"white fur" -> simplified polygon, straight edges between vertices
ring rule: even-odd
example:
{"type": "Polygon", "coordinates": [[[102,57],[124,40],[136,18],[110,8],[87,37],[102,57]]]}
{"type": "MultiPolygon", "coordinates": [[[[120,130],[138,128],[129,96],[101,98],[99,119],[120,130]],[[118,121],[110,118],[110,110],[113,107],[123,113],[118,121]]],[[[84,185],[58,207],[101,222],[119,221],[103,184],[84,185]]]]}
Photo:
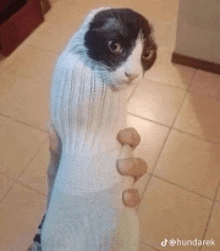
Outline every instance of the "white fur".
{"type": "Polygon", "coordinates": [[[126,73],[132,77],[136,77],[135,78],[132,82],[135,83],[140,82],[140,81],[143,77],[143,69],[141,65],[141,59],[143,48],[143,41],[141,37],[141,34],[139,35],[134,48],[131,54],[128,58],[125,63],[124,63],[112,73],[111,72],[111,76],[114,81],[114,83],[118,83],[117,86],[120,90],[123,86],[124,87],[130,83],[130,78],[126,76],[126,73]]]}

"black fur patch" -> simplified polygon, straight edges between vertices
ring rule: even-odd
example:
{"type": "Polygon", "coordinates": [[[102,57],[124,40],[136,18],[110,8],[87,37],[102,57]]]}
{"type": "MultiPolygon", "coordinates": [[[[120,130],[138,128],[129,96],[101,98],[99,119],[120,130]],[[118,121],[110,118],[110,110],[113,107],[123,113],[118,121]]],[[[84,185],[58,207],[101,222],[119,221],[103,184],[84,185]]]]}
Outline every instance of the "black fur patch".
{"type": "Polygon", "coordinates": [[[146,18],[130,9],[106,9],[108,10],[101,11],[95,15],[91,23],[88,31],[85,36],[85,45],[88,49],[88,53],[89,57],[96,61],[100,62],[110,67],[110,70],[114,70],[122,64],[128,58],[132,51],[135,45],[136,40],[140,32],[141,31],[145,40],[143,54],[149,49],[155,51],[153,57],[149,61],[142,58],[142,62],[143,70],[145,71],[150,68],[153,64],[156,58],[156,51],[157,47],[151,35],[152,33],[152,29],[148,22],[146,18]],[[123,49],[122,53],[116,54],[112,53],[109,47],[109,41],[113,41],[119,43],[123,49]]]}

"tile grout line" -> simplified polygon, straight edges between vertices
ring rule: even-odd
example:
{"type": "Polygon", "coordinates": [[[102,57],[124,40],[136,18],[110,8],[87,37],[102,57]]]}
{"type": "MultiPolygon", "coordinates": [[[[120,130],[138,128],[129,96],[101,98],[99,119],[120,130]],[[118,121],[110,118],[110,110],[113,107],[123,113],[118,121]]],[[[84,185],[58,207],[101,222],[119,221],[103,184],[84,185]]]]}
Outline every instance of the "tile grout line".
{"type": "MultiPolygon", "coordinates": [[[[149,174],[150,176],[145,185],[142,193],[141,194],[141,198],[143,197],[145,192],[146,192],[148,186],[152,178],[154,169],[155,169],[159,159],[161,155],[165,145],[171,132],[172,128],[170,128],[164,141],[160,151],[156,160],[154,164],[154,166],[151,173],[149,174]]],[[[137,212],[138,209],[140,204],[139,204],[136,209],[137,212]]]]}
{"type": "MultiPolygon", "coordinates": [[[[220,179],[219,181],[215,191],[214,197],[210,211],[207,222],[205,228],[204,233],[202,237],[202,239],[203,241],[205,237],[208,230],[208,228],[212,215],[214,207],[214,205],[215,205],[217,201],[216,200],[218,193],[218,191],[220,187],[220,179]]],[[[200,246],[199,250],[197,251],[201,251],[203,246],[200,246]]]]}
{"type": "Polygon", "coordinates": [[[144,245],[153,249],[156,251],[160,251],[160,250],[142,241],[140,241],[141,244],[145,244],[144,245]]]}
{"type": "Polygon", "coordinates": [[[39,194],[45,197],[47,197],[47,193],[46,195],[45,193],[34,188],[29,185],[24,183],[20,181],[16,181],[16,185],[17,184],[23,185],[22,186],[27,188],[38,193],[39,194]]]}
{"type": "MultiPolygon", "coordinates": [[[[170,136],[171,132],[173,129],[173,127],[177,118],[182,107],[187,95],[187,90],[186,90],[182,101],[178,109],[175,117],[171,125],[168,133],[164,143],[160,152],[155,162],[154,166],[152,170],[152,174],[153,174],[155,169],[157,165],[163,150],[165,145],[167,141],[169,136],[170,136]]],[[[197,71],[195,71],[190,81],[190,83],[191,83],[195,75],[195,72],[197,71]]],[[[190,85],[189,83],[188,87],[190,85]]]]}
{"type": "Polygon", "coordinates": [[[130,112],[127,112],[127,114],[141,119],[155,124],[169,128],[171,128],[171,126],[166,125],[159,122],[155,121],[152,120],[141,116],[130,112]]]}
{"type": "Polygon", "coordinates": [[[46,128],[45,130],[35,126],[27,123],[27,122],[19,120],[19,119],[14,118],[10,116],[11,119],[19,123],[23,124],[32,128],[38,130],[42,132],[47,133],[47,132],[46,128]]]}
{"type": "Polygon", "coordinates": [[[188,94],[188,89],[192,82],[196,74],[196,70],[195,70],[192,77],[189,82],[188,87],[186,88],[184,96],[182,101],[180,105],[178,110],[177,111],[176,115],[171,125],[172,130],[174,127],[174,125],[176,121],[182,107],[184,102],[185,102],[187,94],[188,94]]]}
{"type": "Polygon", "coordinates": [[[191,136],[205,141],[209,143],[216,144],[214,145],[219,145],[220,147],[220,143],[215,142],[201,136],[185,131],[181,130],[181,129],[169,126],[156,121],[154,121],[136,114],[129,112],[127,112],[127,114],[135,117],[139,118],[148,122],[154,123],[154,124],[168,128],[171,128],[173,130],[178,131],[189,136],[191,136]]]}
{"type": "Polygon", "coordinates": [[[210,198],[202,194],[195,192],[197,191],[191,190],[183,186],[176,183],[163,178],[155,174],[152,174],[153,177],[157,178],[166,182],[172,185],[174,185],[182,189],[192,193],[201,197],[210,200],[208,201],[213,201],[214,199],[215,198],[210,198]]]}
{"type": "Polygon", "coordinates": [[[188,132],[181,130],[182,129],[172,127],[173,130],[180,132],[189,136],[192,136],[193,137],[207,142],[210,143],[220,146],[220,143],[215,142],[201,136],[188,132]]]}
{"type": "MultiPolygon", "coordinates": [[[[20,173],[17,178],[16,178],[11,186],[6,192],[0,201],[0,204],[2,204],[4,200],[9,193],[15,185],[15,184],[19,184],[18,183],[23,185],[23,183],[19,181],[18,180],[25,171],[28,166],[34,159],[38,154],[47,140],[49,139],[47,137],[40,145],[40,146],[36,152],[30,159],[25,166],[24,169],[22,169],[20,173]]],[[[41,193],[39,190],[38,193],[41,193]]],[[[32,190],[34,190],[33,187],[32,190]]],[[[7,174],[6,176],[8,177],[7,174]]]]}
{"type": "MultiPolygon", "coordinates": [[[[132,91],[127,100],[127,106],[132,96],[138,85],[139,84],[137,84],[132,91]]],[[[128,112],[127,111],[127,113],[128,113],[128,112]]]]}
{"type": "MultiPolygon", "coordinates": [[[[192,82],[198,70],[195,69],[194,73],[189,82],[190,82],[187,88],[186,89],[182,89],[178,87],[175,87],[182,90],[185,90],[185,94],[182,102],[178,110],[173,122],[170,126],[157,121],[152,120],[141,116],[130,112],[127,112],[127,114],[131,115],[144,120],[154,123],[158,125],[163,126],[169,128],[171,127],[174,130],[181,132],[190,136],[192,136],[213,144],[220,145],[220,143],[216,142],[213,141],[209,139],[202,136],[198,135],[185,131],[182,130],[178,128],[175,128],[174,125],[177,118],[180,110],[186,98],[187,94],[192,94],[190,93],[200,96],[202,96],[196,93],[193,93],[189,91],[190,87],[192,84],[192,82]]],[[[172,85],[168,85],[168,84],[156,81],[152,81],[155,82],[163,84],[170,86],[172,85]]],[[[136,88],[135,88],[132,93],[131,95],[132,95],[136,88]]],[[[205,95],[201,95],[203,96],[210,97],[206,95],[205,95]]],[[[128,101],[130,100],[131,96],[130,96],[128,101]]]]}
{"type": "MultiPolygon", "coordinates": [[[[158,84],[167,86],[173,88],[175,88],[179,90],[186,91],[188,87],[185,88],[177,86],[172,85],[161,81],[159,81],[145,77],[147,78],[145,79],[151,82],[157,83],[158,84]]],[[[194,76],[194,73],[193,74],[194,76]]]]}
{"type": "Polygon", "coordinates": [[[46,128],[45,130],[38,127],[33,126],[35,125],[28,124],[28,123],[12,117],[13,116],[7,115],[0,113],[0,116],[2,116],[13,120],[14,121],[30,127],[33,129],[38,130],[42,132],[47,133],[47,132],[46,128]]]}
{"type": "MultiPolygon", "coordinates": [[[[149,174],[150,176],[145,185],[143,191],[141,195],[141,199],[143,197],[145,192],[146,192],[148,186],[153,176],[153,174],[159,160],[164,148],[167,141],[173,128],[173,126],[176,120],[180,110],[184,102],[187,95],[187,90],[186,90],[182,101],[178,110],[174,119],[174,120],[169,128],[169,130],[163,144],[161,149],[155,162],[152,170],[151,174],[149,174]]],[[[195,75],[196,71],[195,71],[190,81],[191,83],[195,75]]],[[[140,204],[136,207],[136,211],[137,211],[140,205],[140,204]]]]}

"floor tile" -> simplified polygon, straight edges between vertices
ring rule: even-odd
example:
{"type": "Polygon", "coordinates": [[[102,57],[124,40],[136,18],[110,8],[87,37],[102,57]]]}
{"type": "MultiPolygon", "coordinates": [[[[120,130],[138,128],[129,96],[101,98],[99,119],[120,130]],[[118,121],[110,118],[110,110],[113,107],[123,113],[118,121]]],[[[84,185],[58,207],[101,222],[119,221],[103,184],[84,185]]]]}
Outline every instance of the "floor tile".
{"type": "Polygon", "coordinates": [[[73,34],[75,31],[74,27],[71,29],[67,29],[62,27],[62,25],[57,24],[53,24],[46,22],[38,28],[34,34],[30,36],[27,40],[27,43],[41,48],[45,50],[54,51],[52,52],[60,53],[65,47],[70,38],[73,34]]]}
{"type": "Polygon", "coordinates": [[[49,161],[50,157],[49,152],[49,141],[47,141],[37,155],[30,163],[25,170],[25,171],[19,179],[18,181],[20,181],[25,184],[26,184],[35,189],[47,195],[47,168],[49,161]]]}
{"type": "Polygon", "coordinates": [[[177,88],[171,87],[167,85],[155,82],[148,80],[144,80],[135,90],[130,99],[128,105],[128,112],[145,118],[151,120],[161,123],[165,125],[171,126],[177,114],[177,112],[182,102],[184,97],[185,91],[177,88]]]}
{"type": "Polygon", "coordinates": [[[148,246],[142,243],[140,243],[138,249],[138,251],[159,251],[159,250],[148,246]]]}
{"type": "Polygon", "coordinates": [[[61,23],[61,21],[65,19],[65,15],[71,7],[73,5],[73,1],[65,0],[59,0],[54,3],[53,6],[49,12],[44,17],[46,22],[51,22],[49,23],[57,24],[61,23]]]}
{"type": "Polygon", "coordinates": [[[191,81],[195,72],[195,69],[188,67],[180,65],[174,64],[171,61],[171,52],[166,50],[160,50],[160,47],[157,54],[157,58],[155,62],[155,63],[150,70],[145,73],[145,78],[149,79],[150,80],[158,82],[165,83],[172,86],[178,87],[186,90],[191,81]]]}
{"type": "Polygon", "coordinates": [[[132,94],[133,93],[137,86],[137,84],[133,84],[128,88],[127,95],[127,102],[129,100],[132,94]]]}
{"type": "Polygon", "coordinates": [[[15,184],[0,206],[1,216],[1,227],[5,230],[1,232],[0,239],[0,250],[5,251],[10,251],[27,250],[27,249],[36,233],[38,225],[42,217],[45,210],[45,205],[46,197],[41,195],[36,192],[26,188],[18,184],[15,184]]]}
{"type": "Polygon", "coordinates": [[[16,55],[10,63],[6,68],[4,68],[5,72],[11,75],[13,75],[24,78],[34,78],[46,72],[52,72],[52,70],[55,64],[56,60],[58,56],[54,53],[47,51],[41,49],[34,46],[28,45],[27,45],[24,50],[20,50],[20,53],[16,55]]]}
{"type": "Polygon", "coordinates": [[[220,104],[217,100],[213,98],[189,93],[184,101],[177,118],[173,127],[205,138],[213,142],[220,143],[220,126],[219,128],[220,120],[220,104]]]}
{"type": "MultiPolygon", "coordinates": [[[[212,203],[211,201],[163,181],[153,177],[150,182],[144,196],[138,209],[138,214],[140,222],[140,238],[143,243],[147,243],[151,246],[160,249],[169,251],[171,250],[171,246],[168,245],[162,248],[161,243],[165,239],[169,240],[174,239],[187,240],[196,238],[201,239],[205,229],[212,203]]],[[[172,246],[173,251],[186,250],[185,246],[172,246]]],[[[195,247],[190,247],[186,251],[196,251],[195,247]]]]}
{"type": "Polygon", "coordinates": [[[139,145],[135,150],[134,155],[145,160],[148,166],[148,172],[151,173],[156,161],[159,156],[160,152],[162,149],[167,136],[169,131],[169,128],[159,125],[156,124],[131,115],[128,115],[127,120],[127,127],[134,127],[140,135],[141,137],[141,141],[139,145]]]}
{"type": "Polygon", "coordinates": [[[190,92],[211,97],[215,99],[219,102],[220,102],[220,75],[214,74],[211,73],[198,70],[195,75],[189,89],[190,92]]]}
{"type": "Polygon", "coordinates": [[[13,184],[13,180],[4,175],[0,173],[0,202],[9,190],[13,184]]]}
{"type": "Polygon", "coordinates": [[[168,3],[163,0],[153,1],[144,3],[145,8],[143,8],[143,2],[136,2],[129,0],[111,1],[113,0],[92,0],[92,1],[87,2],[86,6],[83,2],[78,1],[74,2],[69,1],[65,1],[65,4],[61,4],[61,1],[54,4],[53,10],[47,14],[45,18],[47,22],[59,24],[66,26],[68,22],[78,26],[82,23],[83,18],[85,17],[90,10],[95,9],[99,7],[104,7],[109,6],[115,8],[115,7],[122,8],[131,8],[134,10],[139,12],[147,18],[151,17],[159,19],[161,21],[169,23],[176,18],[177,12],[178,2],[177,0],[173,0],[168,3]],[[69,11],[66,10],[69,9],[69,11]]]}
{"type": "Polygon", "coordinates": [[[6,93],[0,99],[0,113],[11,117],[20,121],[25,122],[28,124],[38,128],[45,131],[49,113],[49,91],[51,83],[49,74],[45,74],[32,79],[24,79],[17,77],[15,80],[9,76],[5,81],[5,85],[11,85],[10,90],[6,93]],[[15,83],[10,84],[10,81],[15,83]]]}
{"type": "Polygon", "coordinates": [[[156,167],[153,173],[165,179],[175,183],[195,192],[213,199],[215,194],[215,190],[217,186],[220,179],[220,146],[203,140],[193,136],[173,130],[172,130],[165,145],[156,167]]]}
{"type": "Polygon", "coordinates": [[[0,163],[1,173],[5,174],[15,180],[21,172],[34,155],[36,154],[40,146],[47,137],[47,134],[35,129],[28,126],[15,121],[11,119],[0,116],[0,143],[1,141],[0,148],[0,163]]]}
{"type": "Polygon", "coordinates": [[[207,232],[204,239],[207,240],[214,240],[215,245],[205,246],[200,250],[203,251],[211,251],[209,250],[215,251],[219,251],[220,249],[220,203],[215,203],[210,221],[208,227],[207,232]]]}
{"type": "Polygon", "coordinates": [[[0,79],[1,83],[0,96],[0,101],[6,96],[7,96],[9,92],[10,92],[14,85],[15,80],[16,82],[16,77],[7,75],[8,74],[5,74],[4,70],[0,69],[0,79]]]}
{"type": "Polygon", "coordinates": [[[219,185],[216,199],[220,204],[220,182],[219,180],[219,185]]]}

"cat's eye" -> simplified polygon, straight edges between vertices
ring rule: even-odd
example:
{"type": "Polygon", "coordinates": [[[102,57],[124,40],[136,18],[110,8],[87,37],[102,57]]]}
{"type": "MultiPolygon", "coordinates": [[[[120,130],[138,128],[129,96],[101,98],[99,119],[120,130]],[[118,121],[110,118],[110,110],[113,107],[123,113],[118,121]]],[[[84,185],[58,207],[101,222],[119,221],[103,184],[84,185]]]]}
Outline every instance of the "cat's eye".
{"type": "Polygon", "coordinates": [[[142,56],[144,60],[148,60],[151,59],[152,55],[153,57],[154,50],[150,49],[152,50],[147,50],[142,56]]]}
{"type": "Polygon", "coordinates": [[[109,44],[109,48],[111,51],[112,52],[115,54],[119,54],[122,53],[122,47],[120,43],[116,42],[111,40],[110,42],[109,40],[108,46],[109,44]]]}

